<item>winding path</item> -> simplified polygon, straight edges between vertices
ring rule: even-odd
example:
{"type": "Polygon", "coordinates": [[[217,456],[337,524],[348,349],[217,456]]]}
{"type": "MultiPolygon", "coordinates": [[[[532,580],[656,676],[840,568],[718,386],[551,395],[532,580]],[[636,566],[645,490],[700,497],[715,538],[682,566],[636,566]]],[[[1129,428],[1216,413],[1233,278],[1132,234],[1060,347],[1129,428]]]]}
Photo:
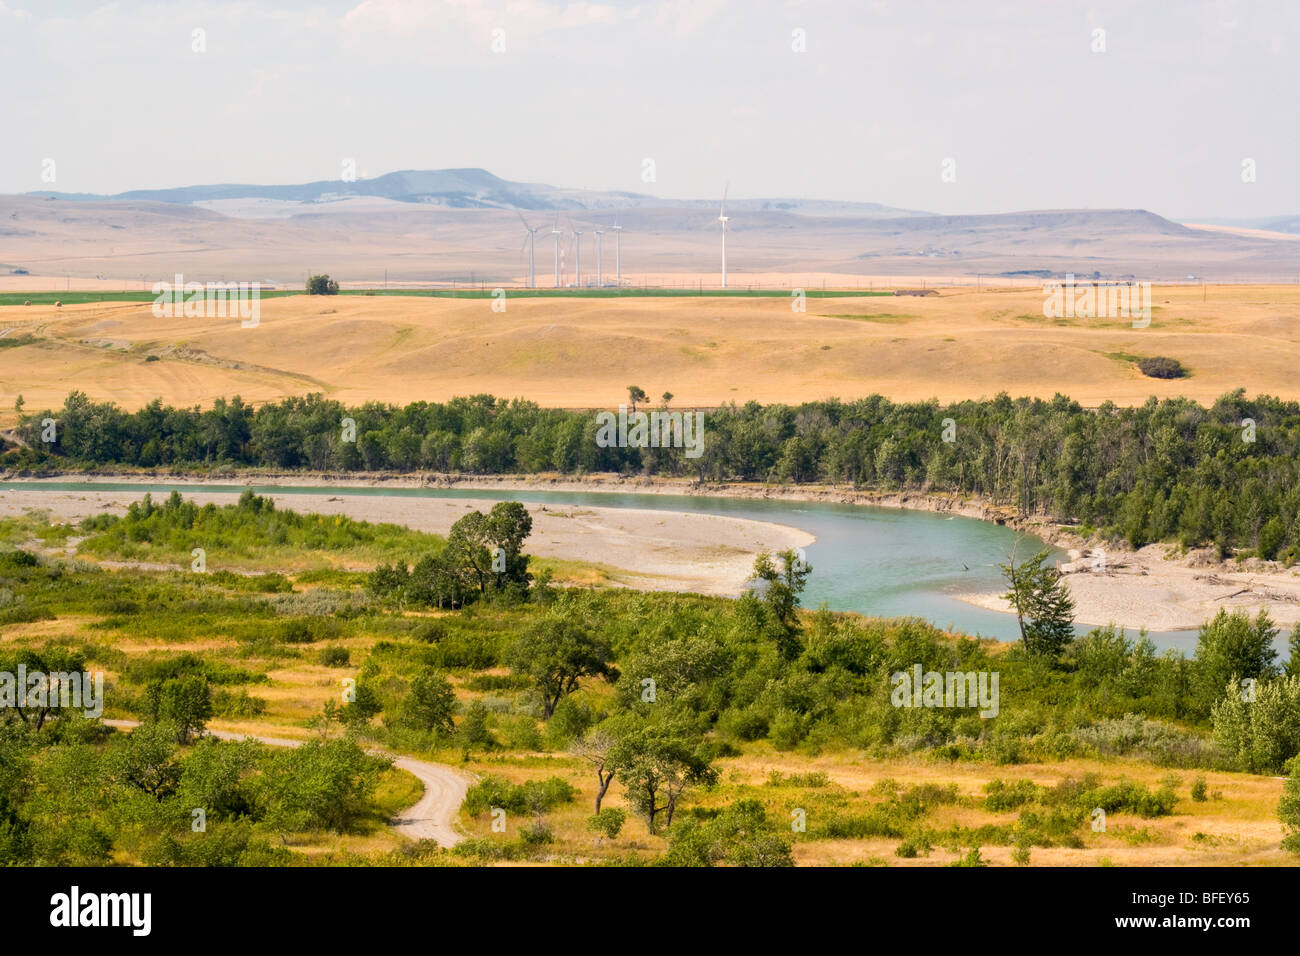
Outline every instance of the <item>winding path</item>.
{"type": "MultiPolygon", "coordinates": [[[[394,766],[412,774],[421,781],[424,791],[420,800],[398,814],[390,823],[398,832],[414,840],[432,839],[441,847],[451,847],[465,838],[455,831],[454,820],[471,782],[469,775],[441,765],[406,757],[394,757],[394,766]]],[[[305,741],[285,738],[208,729],[207,734],[224,740],[254,739],[269,746],[298,747],[305,741]]],[[[106,719],[103,724],[127,730],[139,726],[139,721],[106,719]]],[[[393,756],[384,751],[374,750],[378,754],[393,756]]]]}

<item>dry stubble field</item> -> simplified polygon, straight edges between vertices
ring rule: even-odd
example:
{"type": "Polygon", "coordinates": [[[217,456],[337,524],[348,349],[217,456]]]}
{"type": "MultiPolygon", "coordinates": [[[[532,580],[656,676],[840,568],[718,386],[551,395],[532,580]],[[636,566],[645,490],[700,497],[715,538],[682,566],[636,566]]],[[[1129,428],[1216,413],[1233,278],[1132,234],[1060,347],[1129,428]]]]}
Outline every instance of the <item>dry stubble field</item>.
{"type": "Polygon", "coordinates": [[[935,297],[808,298],[806,313],[794,313],[787,298],[508,299],[505,313],[491,311],[491,300],[367,296],[289,297],[262,301],[260,327],[242,330],[237,319],[155,318],[148,303],[0,307],[0,331],[38,337],[32,344],[0,349],[0,425],[13,422],[12,398],[22,393],[29,409],[58,406],[72,387],[133,409],[156,397],[185,406],[235,394],[255,403],[317,390],[345,402],[437,400],[483,392],[561,407],[609,407],[625,397],[627,384],[638,384],[654,396],[671,390],[675,404],[709,408],[728,401],[795,402],[836,396],[848,400],[878,392],[896,400],[979,398],[1006,391],[1014,396],[1066,394],[1086,405],[1143,403],[1149,396],[1185,395],[1206,403],[1234,388],[1300,399],[1295,369],[1300,360],[1300,286],[1182,286],[1155,288],[1151,327],[1137,330],[1125,319],[1045,319],[1042,290],[948,290],[935,297]],[[1165,381],[1142,377],[1132,358],[1159,355],[1176,358],[1192,372],[1188,379],[1165,381]]]}

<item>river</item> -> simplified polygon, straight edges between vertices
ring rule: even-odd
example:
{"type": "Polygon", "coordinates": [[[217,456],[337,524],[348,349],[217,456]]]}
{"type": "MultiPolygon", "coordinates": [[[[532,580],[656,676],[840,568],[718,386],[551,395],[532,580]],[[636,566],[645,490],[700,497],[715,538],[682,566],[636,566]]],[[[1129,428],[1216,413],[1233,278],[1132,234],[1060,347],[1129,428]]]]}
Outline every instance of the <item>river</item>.
{"type": "MultiPolygon", "coordinates": [[[[961,601],[956,595],[1000,590],[1005,585],[997,566],[1013,547],[1021,559],[1045,547],[1054,561],[1065,554],[1038,539],[989,522],[922,511],[824,503],[701,496],[604,492],[414,488],[339,485],[313,486],[145,482],[0,482],[0,490],[152,492],[156,497],[172,491],[238,494],[250,486],[256,494],[328,494],[340,496],[479,499],[716,514],[778,523],[806,530],[817,538],[805,551],[813,570],[803,599],[807,608],[826,603],[831,609],[880,616],[915,616],[970,634],[1010,640],[1019,638],[1015,617],[961,601]]],[[[1190,653],[1195,644],[1196,631],[1149,632],[1158,649],[1176,647],[1190,653]]]]}

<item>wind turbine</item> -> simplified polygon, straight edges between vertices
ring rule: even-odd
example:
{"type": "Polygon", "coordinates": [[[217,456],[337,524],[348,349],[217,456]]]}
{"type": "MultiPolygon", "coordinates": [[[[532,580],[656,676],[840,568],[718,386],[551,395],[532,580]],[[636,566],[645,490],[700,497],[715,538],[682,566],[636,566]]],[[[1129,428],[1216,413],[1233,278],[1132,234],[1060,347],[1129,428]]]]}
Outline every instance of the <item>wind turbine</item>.
{"type": "Polygon", "coordinates": [[[616,285],[621,288],[621,260],[620,239],[622,227],[617,222],[612,228],[615,234],[616,252],[616,285]]]}
{"type": "Polygon", "coordinates": [[[580,256],[581,250],[580,241],[582,232],[577,230],[573,230],[572,235],[575,241],[575,288],[581,288],[581,260],[580,256]]]}
{"type": "Polygon", "coordinates": [[[727,193],[729,186],[729,182],[724,188],[724,193],[722,198],[720,214],[718,220],[722,226],[722,249],[721,272],[721,289],[727,289],[726,274],[726,235],[728,227],[727,224],[729,220],[725,213],[725,202],[727,193]]]}
{"type": "Polygon", "coordinates": [[[540,227],[531,227],[518,210],[516,210],[520,219],[528,233],[527,241],[529,249],[529,275],[528,288],[535,288],[534,251],[535,239],[535,235],[540,227]]]}
{"type": "Polygon", "coordinates": [[[558,227],[559,213],[557,212],[554,225],[550,233],[554,236],[555,250],[555,267],[554,282],[556,290],[560,288],[560,242],[563,232],[558,227]]]}
{"type": "Polygon", "coordinates": [[[603,287],[602,255],[601,250],[602,237],[604,233],[602,230],[596,229],[592,231],[596,239],[597,288],[603,287]]]}

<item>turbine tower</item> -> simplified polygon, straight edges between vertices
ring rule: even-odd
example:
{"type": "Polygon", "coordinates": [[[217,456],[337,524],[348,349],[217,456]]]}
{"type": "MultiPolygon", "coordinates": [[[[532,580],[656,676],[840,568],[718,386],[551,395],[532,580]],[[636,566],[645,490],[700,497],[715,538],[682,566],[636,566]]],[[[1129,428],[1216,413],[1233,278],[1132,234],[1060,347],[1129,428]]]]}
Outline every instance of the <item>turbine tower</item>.
{"type": "Polygon", "coordinates": [[[577,230],[573,230],[572,235],[575,241],[575,288],[581,288],[582,277],[581,274],[581,248],[580,241],[582,232],[577,230]]]}
{"type": "Polygon", "coordinates": [[[721,223],[722,229],[722,249],[721,272],[721,288],[726,290],[727,286],[726,259],[726,235],[728,227],[727,224],[729,220],[725,213],[725,202],[729,184],[724,187],[724,193],[722,198],[720,214],[717,220],[721,223]]]}
{"type": "Polygon", "coordinates": [[[535,288],[535,271],[534,267],[535,261],[534,255],[535,235],[540,227],[530,227],[524,217],[517,211],[520,219],[528,233],[527,241],[529,250],[529,269],[528,288],[535,288]]]}
{"type": "Polygon", "coordinates": [[[555,247],[554,288],[560,289],[560,243],[563,232],[558,227],[559,214],[557,213],[554,225],[551,231],[554,238],[555,247]]]}
{"type": "Polygon", "coordinates": [[[596,239],[597,288],[603,288],[602,254],[601,249],[602,238],[604,231],[597,229],[592,231],[596,239]]]}
{"type": "Polygon", "coordinates": [[[621,260],[620,239],[622,227],[616,223],[612,228],[615,234],[616,252],[616,285],[621,288],[621,260]]]}

